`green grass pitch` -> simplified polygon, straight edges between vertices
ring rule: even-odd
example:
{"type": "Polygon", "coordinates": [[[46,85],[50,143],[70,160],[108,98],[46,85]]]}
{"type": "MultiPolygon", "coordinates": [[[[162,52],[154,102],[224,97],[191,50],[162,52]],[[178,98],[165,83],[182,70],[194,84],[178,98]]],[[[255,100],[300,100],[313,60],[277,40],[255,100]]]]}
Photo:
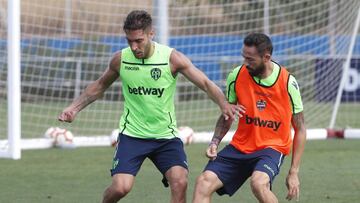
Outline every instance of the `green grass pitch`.
{"type": "MultiPolygon", "coordinates": [[[[109,170],[114,149],[109,147],[95,147],[93,148],[79,148],[72,150],[51,149],[23,151],[21,160],[15,160],[0,159],[0,202],[38,203],[45,202],[73,202],[80,203],[100,202],[103,191],[111,181],[109,170]]],[[[323,141],[308,141],[303,158],[300,174],[301,186],[300,202],[318,203],[325,202],[341,203],[356,202],[360,201],[360,147],[360,140],[325,140],[323,141]]],[[[170,189],[162,187],[161,176],[150,161],[145,161],[136,179],[133,189],[122,202],[132,203],[137,202],[161,203],[169,202],[170,189]]],[[[196,178],[201,172],[207,160],[204,156],[205,144],[194,144],[185,147],[190,167],[188,193],[187,198],[190,203],[196,178]]],[[[280,175],[276,177],[273,187],[273,191],[278,197],[280,202],[287,202],[285,198],[286,194],[285,179],[290,163],[290,157],[287,157],[281,169],[280,175]]],[[[247,181],[244,186],[232,197],[224,196],[220,197],[215,194],[212,202],[255,202],[247,181]]]]}

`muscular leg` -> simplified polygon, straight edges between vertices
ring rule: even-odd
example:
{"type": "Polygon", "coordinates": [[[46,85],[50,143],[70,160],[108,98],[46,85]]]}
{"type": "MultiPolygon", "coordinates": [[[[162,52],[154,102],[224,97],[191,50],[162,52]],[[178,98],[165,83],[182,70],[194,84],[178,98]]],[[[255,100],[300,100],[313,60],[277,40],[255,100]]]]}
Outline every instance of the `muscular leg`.
{"type": "Polygon", "coordinates": [[[260,203],[276,203],[279,201],[278,200],[274,194],[270,189],[270,179],[267,173],[259,171],[254,171],[251,176],[251,188],[253,193],[260,203]]]}
{"type": "Polygon", "coordinates": [[[103,197],[103,203],[114,203],[118,201],[129,193],[133,185],[135,178],[134,176],[129,174],[119,173],[120,174],[115,174],[112,178],[112,183],[105,191],[103,197]]]}
{"type": "Polygon", "coordinates": [[[171,203],[182,203],[186,202],[186,197],[187,181],[188,171],[184,168],[180,166],[172,166],[165,174],[166,177],[169,182],[171,190],[171,203]]]}
{"type": "Polygon", "coordinates": [[[206,170],[197,178],[193,197],[193,203],[207,203],[211,202],[211,196],[215,191],[223,186],[223,184],[214,172],[207,170],[206,170]]]}

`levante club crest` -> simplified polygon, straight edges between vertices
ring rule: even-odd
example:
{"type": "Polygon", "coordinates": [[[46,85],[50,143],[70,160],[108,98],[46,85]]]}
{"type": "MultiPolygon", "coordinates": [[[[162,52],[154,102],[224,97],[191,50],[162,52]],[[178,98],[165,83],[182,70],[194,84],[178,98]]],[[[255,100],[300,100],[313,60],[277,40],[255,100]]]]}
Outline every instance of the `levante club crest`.
{"type": "Polygon", "coordinates": [[[158,68],[153,68],[152,70],[151,68],[150,74],[151,72],[151,76],[154,80],[158,80],[161,76],[161,70],[158,68]]]}
{"type": "Polygon", "coordinates": [[[265,109],[266,105],[266,101],[262,100],[258,100],[256,103],[256,107],[261,111],[263,111],[265,109]]]}

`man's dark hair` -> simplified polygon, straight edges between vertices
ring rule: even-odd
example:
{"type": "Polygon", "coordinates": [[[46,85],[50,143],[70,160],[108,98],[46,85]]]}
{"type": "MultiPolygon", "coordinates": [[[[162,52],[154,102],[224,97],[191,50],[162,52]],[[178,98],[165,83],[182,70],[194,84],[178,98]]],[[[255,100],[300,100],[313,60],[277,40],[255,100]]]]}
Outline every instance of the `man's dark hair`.
{"type": "Polygon", "coordinates": [[[273,48],[271,40],[267,35],[260,33],[252,33],[248,35],[247,35],[244,40],[244,44],[247,46],[255,46],[259,54],[262,56],[266,53],[264,52],[269,52],[271,56],[272,54],[273,48]]]}
{"type": "Polygon", "coordinates": [[[125,31],[128,30],[140,30],[138,29],[144,30],[152,26],[152,19],[150,14],[145,11],[141,10],[135,10],[131,12],[130,12],[126,18],[124,22],[123,30],[125,31]]]}

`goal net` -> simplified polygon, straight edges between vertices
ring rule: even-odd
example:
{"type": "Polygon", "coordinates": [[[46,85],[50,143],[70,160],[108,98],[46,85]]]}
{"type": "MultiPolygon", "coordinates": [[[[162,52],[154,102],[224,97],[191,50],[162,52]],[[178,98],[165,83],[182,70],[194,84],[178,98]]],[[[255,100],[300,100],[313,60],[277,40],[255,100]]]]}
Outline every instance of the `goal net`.
{"type": "MultiPolygon", "coordinates": [[[[197,67],[224,90],[226,77],[230,70],[242,63],[241,50],[244,37],[251,32],[263,32],[269,34],[274,44],[273,60],[285,66],[296,77],[301,89],[307,128],[329,128],[333,116],[334,123],[333,128],[360,128],[360,38],[355,36],[359,33],[355,28],[360,4],[359,0],[300,0],[296,1],[280,0],[235,1],[229,0],[171,0],[165,1],[119,0],[115,1],[75,0],[21,0],[21,138],[41,138],[47,129],[52,126],[62,127],[72,131],[75,136],[86,136],[109,135],[113,129],[117,128],[122,109],[123,99],[120,80],[116,81],[107,91],[104,97],[83,110],[72,124],[64,124],[57,121],[58,114],[92,81],[96,80],[106,68],[112,53],[127,46],[122,28],[123,18],[133,9],[144,9],[153,15],[155,31],[159,34],[155,40],[164,42],[187,55],[197,67]],[[348,73],[344,78],[344,85],[340,85],[344,69],[348,73]],[[336,102],[337,95],[341,95],[338,108],[336,102]],[[346,67],[347,56],[351,57],[346,67]],[[158,13],[168,13],[167,17],[158,13]]],[[[178,126],[189,126],[197,132],[212,131],[221,110],[200,90],[184,78],[179,78],[176,96],[176,110],[178,126]]],[[[0,140],[7,140],[7,113],[12,110],[7,107],[7,51],[7,0],[0,0],[0,48],[0,98],[0,140]]]]}

